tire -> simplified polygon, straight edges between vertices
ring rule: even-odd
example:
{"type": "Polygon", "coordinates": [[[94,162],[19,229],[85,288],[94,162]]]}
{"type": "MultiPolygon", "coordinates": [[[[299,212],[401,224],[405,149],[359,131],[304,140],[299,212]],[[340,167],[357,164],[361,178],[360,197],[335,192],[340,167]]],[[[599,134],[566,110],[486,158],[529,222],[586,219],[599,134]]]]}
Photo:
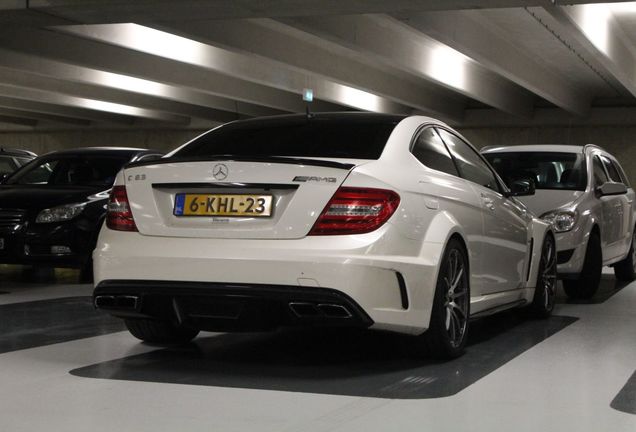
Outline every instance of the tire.
{"type": "Polygon", "coordinates": [[[416,350],[418,355],[426,355],[443,360],[449,360],[460,356],[464,353],[468,333],[470,309],[469,271],[467,254],[462,243],[455,239],[451,239],[447,246],[442,258],[432,308],[429,328],[424,334],[420,335],[416,350]]]}
{"type": "Polygon", "coordinates": [[[556,245],[553,235],[547,235],[545,239],[542,248],[537,277],[535,292],[532,304],[529,308],[533,316],[541,318],[546,318],[550,316],[554,308],[556,295],[557,283],[557,274],[556,245]]]}
{"type": "Polygon", "coordinates": [[[158,321],[146,319],[125,319],[125,323],[127,328],[132,335],[141,340],[149,343],[164,344],[180,344],[190,342],[199,332],[199,330],[183,327],[178,327],[167,321],[158,321]]]}
{"type": "Polygon", "coordinates": [[[601,277],[602,267],[602,251],[599,233],[593,232],[590,236],[588,240],[587,248],[582,271],[577,279],[569,279],[563,280],[563,284],[566,295],[572,299],[588,299],[592,298],[598,289],[601,277]]]}
{"type": "Polygon", "coordinates": [[[630,282],[636,279],[636,228],[632,235],[632,241],[630,249],[626,258],[619,262],[614,265],[614,270],[616,278],[621,281],[630,282]]]}

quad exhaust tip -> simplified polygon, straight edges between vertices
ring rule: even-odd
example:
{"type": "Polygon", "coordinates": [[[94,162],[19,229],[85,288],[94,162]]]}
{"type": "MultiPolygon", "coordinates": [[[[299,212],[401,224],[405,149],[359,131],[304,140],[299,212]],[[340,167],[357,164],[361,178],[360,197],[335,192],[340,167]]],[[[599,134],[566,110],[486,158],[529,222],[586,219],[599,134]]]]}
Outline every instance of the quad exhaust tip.
{"type": "Polygon", "coordinates": [[[94,306],[99,309],[106,309],[129,310],[137,310],[139,305],[140,298],[138,296],[126,295],[99,295],[94,297],[94,306]]]}
{"type": "Polygon", "coordinates": [[[289,307],[294,314],[299,318],[318,318],[322,317],[333,318],[341,318],[345,319],[353,316],[346,307],[338,304],[334,304],[324,303],[318,304],[303,302],[290,302],[289,307]]]}

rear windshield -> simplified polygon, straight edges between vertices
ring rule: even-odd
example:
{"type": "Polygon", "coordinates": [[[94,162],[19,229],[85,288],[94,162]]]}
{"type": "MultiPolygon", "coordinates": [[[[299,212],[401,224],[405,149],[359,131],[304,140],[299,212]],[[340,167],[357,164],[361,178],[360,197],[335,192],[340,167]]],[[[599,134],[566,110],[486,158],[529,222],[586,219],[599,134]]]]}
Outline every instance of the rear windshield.
{"type": "Polygon", "coordinates": [[[379,158],[391,133],[399,120],[376,119],[372,118],[330,119],[313,118],[309,120],[303,117],[293,119],[253,121],[232,123],[216,129],[200,137],[175,154],[174,157],[211,157],[216,156],[263,157],[279,156],[296,157],[373,159],[379,158]]]}
{"type": "Polygon", "coordinates": [[[7,184],[62,186],[84,186],[88,187],[99,186],[110,187],[114,181],[116,175],[125,163],[129,162],[129,156],[70,156],[56,157],[43,157],[33,162],[16,173],[9,180],[7,184]]]}
{"type": "Polygon", "coordinates": [[[495,169],[507,185],[516,180],[525,179],[530,179],[534,181],[536,189],[585,190],[587,182],[585,159],[583,153],[535,152],[512,152],[510,153],[485,153],[485,157],[495,169]]]}

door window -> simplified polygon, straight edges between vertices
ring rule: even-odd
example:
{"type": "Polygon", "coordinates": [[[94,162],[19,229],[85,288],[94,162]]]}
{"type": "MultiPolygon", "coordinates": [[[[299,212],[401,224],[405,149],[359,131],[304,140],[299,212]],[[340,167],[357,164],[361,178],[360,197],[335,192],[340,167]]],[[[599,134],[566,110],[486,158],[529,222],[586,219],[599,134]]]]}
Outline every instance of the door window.
{"type": "Polygon", "coordinates": [[[621,183],[623,182],[618,171],[611,160],[605,156],[601,156],[601,160],[602,160],[604,164],[608,174],[611,181],[621,183]]]}
{"type": "Polygon", "coordinates": [[[412,153],[421,163],[429,168],[449,174],[459,176],[457,169],[444,143],[434,129],[429,127],[423,130],[417,137],[412,149],[412,153]]]}
{"type": "Polygon", "coordinates": [[[608,181],[608,178],[606,174],[601,161],[598,156],[593,156],[593,170],[594,182],[595,186],[600,186],[608,181]]]}
{"type": "Polygon", "coordinates": [[[461,176],[468,180],[491,189],[495,191],[500,192],[497,180],[494,174],[488,165],[474,149],[460,138],[440,128],[438,131],[454,158],[461,176]]]}

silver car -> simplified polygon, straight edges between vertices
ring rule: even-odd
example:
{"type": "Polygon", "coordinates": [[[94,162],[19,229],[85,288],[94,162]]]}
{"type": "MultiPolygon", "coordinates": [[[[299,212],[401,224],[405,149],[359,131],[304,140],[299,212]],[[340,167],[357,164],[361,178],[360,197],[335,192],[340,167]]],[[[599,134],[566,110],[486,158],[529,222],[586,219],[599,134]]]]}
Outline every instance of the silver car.
{"type": "Polygon", "coordinates": [[[558,271],[563,281],[566,294],[572,298],[590,298],[597,292],[603,266],[612,265],[619,280],[632,281],[636,276],[634,198],[635,194],[621,166],[611,154],[596,145],[577,146],[555,145],[529,145],[523,146],[489,147],[481,151],[507,184],[522,179],[528,179],[535,184],[536,194],[519,198],[527,207],[542,219],[551,223],[556,234],[558,271]]]}

